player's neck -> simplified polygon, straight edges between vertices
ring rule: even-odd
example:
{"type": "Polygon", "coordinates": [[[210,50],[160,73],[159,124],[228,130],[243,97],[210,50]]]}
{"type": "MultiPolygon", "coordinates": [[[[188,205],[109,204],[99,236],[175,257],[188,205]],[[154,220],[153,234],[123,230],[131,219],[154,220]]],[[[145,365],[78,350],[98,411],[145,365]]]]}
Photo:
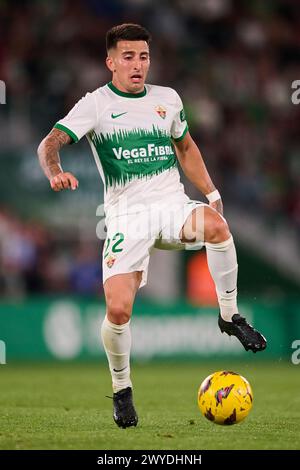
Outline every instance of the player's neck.
{"type": "Polygon", "coordinates": [[[143,92],[145,88],[143,83],[138,89],[132,90],[125,88],[117,79],[113,77],[111,82],[114,87],[119,91],[126,94],[139,94],[143,92]]]}

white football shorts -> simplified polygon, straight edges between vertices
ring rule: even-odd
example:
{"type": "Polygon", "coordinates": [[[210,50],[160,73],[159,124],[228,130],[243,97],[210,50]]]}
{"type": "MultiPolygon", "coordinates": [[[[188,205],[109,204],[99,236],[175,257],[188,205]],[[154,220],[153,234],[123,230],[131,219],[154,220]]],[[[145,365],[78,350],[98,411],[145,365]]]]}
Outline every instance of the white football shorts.
{"type": "Polygon", "coordinates": [[[143,287],[147,282],[148,269],[150,254],[153,248],[173,250],[194,249],[200,249],[205,243],[182,243],[179,235],[184,224],[191,212],[196,208],[202,206],[208,206],[205,203],[191,200],[184,194],[181,200],[170,199],[162,202],[156,206],[151,205],[149,209],[137,212],[133,212],[129,214],[117,215],[106,219],[107,234],[103,249],[103,285],[108,278],[116,275],[138,271],[142,271],[142,278],[140,287],[143,287]]]}

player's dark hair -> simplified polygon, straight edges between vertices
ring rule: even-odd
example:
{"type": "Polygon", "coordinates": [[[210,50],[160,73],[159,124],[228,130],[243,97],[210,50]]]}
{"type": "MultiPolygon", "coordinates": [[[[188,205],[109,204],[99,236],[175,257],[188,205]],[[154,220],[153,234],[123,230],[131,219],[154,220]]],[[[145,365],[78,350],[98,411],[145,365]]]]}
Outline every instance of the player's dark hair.
{"type": "Polygon", "coordinates": [[[107,51],[117,46],[118,41],[124,40],[135,41],[140,41],[138,40],[146,41],[148,45],[151,41],[151,36],[149,32],[143,27],[141,25],[129,23],[119,25],[115,26],[108,31],[106,35],[106,47],[107,51]]]}

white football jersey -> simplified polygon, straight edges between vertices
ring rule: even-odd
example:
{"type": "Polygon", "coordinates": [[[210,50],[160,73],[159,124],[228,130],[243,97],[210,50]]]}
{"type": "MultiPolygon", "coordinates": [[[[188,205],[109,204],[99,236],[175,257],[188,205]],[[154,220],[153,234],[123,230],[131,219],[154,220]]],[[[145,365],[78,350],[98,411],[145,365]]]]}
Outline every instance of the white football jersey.
{"type": "Polygon", "coordinates": [[[96,164],[104,184],[105,192],[104,196],[105,212],[107,216],[120,213],[120,206],[125,211],[130,212],[130,208],[155,203],[163,202],[168,195],[184,198],[184,189],[181,183],[177,166],[177,160],[172,140],[178,141],[184,138],[188,128],[184,113],[182,102],[176,91],[170,88],[146,84],[143,92],[136,94],[121,92],[111,82],[82,97],[65,118],[61,119],[54,127],[64,131],[76,142],[86,135],[92,150],[96,164]]]}

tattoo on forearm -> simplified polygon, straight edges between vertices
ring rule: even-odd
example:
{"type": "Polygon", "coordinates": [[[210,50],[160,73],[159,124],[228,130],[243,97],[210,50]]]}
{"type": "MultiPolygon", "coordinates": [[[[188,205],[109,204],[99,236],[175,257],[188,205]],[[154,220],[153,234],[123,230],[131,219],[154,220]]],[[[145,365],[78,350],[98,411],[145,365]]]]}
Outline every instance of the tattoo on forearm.
{"type": "Polygon", "coordinates": [[[60,162],[59,151],[63,146],[71,143],[71,139],[68,134],[58,129],[54,128],[43,140],[40,144],[38,150],[38,154],[40,163],[46,176],[50,179],[58,174],[63,171],[60,162]]]}
{"type": "Polygon", "coordinates": [[[215,205],[215,209],[222,215],[223,215],[223,204],[221,199],[220,199],[216,201],[215,205]]]}

